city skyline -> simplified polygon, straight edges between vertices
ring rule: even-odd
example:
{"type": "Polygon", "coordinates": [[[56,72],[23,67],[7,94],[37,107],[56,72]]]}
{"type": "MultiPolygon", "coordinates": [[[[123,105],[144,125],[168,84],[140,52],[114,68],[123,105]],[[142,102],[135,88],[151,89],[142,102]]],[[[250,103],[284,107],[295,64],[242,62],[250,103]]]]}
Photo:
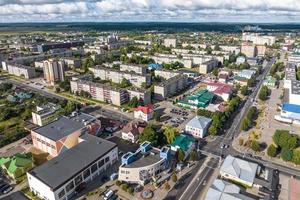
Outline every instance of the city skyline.
{"type": "Polygon", "coordinates": [[[104,0],[100,1],[92,0],[85,1],[73,0],[56,0],[52,1],[46,0],[16,0],[12,1],[4,0],[0,0],[0,23],[21,22],[87,22],[128,22],[132,21],[183,22],[274,22],[281,23],[292,22],[294,23],[300,21],[300,2],[295,0],[289,0],[284,2],[280,2],[273,0],[262,0],[248,1],[242,3],[236,0],[228,0],[224,1],[218,0],[211,1],[203,0],[191,0],[187,1],[179,0],[128,0],[124,1],[118,0],[104,0]]]}

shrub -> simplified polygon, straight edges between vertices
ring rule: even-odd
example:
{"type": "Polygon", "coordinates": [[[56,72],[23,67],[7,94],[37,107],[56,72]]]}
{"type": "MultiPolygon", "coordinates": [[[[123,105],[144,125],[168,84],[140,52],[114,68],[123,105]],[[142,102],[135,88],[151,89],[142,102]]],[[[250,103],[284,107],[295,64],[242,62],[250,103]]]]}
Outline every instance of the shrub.
{"type": "Polygon", "coordinates": [[[119,186],[123,183],[119,180],[117,180],[116,183],[117,186],[119,186]]]}
{"type": "Polygon", "coordinates": [[[277,147],[276,149],[275,145],[271,144],[271,146],[270,144],[267,150],[267,155],[271,157],[275,157],[277,154],[277,147]]]}
{"type": "Polygon", "coordinates": [[[239,138],[239,145],[242,146],[244,145],[244,139],[243,138],[239,138]]]}
{"type": "Polygon", "coordinates": [[[282,160],[287,161],[291,161],[293,157],[293,153],[290,149],[286,148],[283,148],[281,152],[281,156],[282,160]]]}
{"type": "Polygon", "coordinates": [[[171,178],[172,178],[173,183],[174,182],[177,182],[177,177],[176,173],[173,173],[171,178]]]}
{"type": "Polygon", "coordinates": [[[168,182],[166,182],[164,186],[165,191],[166,190],[170,190],[170,186],[168,182]]]}
{"type": "Polygon", "coordinates": [[[255,140],[254,139],[251,143],[251,149],[256,152],[260,150],[260,146],[258,142],[255,140]]]}
{"type": "Polygon", "coordinates": [[[134,189],[131,187],[130,186],[127,190],[128,193],[133,194],[134,193],[134,189]]]}
{"type": "Polygon", "coordinates": [[[129,187],[128,184],[124,183],[121,185],[121,188],[125,191],[127,191],[128,187],[129,187]]]}

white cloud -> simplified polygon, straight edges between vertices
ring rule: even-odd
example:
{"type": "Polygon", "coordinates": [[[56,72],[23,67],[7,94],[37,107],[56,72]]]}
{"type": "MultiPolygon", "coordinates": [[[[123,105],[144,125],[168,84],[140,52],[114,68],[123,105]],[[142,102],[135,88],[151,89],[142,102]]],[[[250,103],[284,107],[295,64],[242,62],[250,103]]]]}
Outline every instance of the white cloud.
{"type": "Polygon", "coordinates": [[[156,21],[167,21],[171,20],[178,21],[184,21],[188,20],[199,21],[250,21],[257,22],[258,20],[275,21],[299,21],[300,17],[300,0],[287,0],[283,1],[273,0],[85,0],[18,0],[0,0],[0,22],[21,21],[72,21],[76,20],[80,21],[84,20],[91,21],[143,21],[147,20],[156,21]]]}

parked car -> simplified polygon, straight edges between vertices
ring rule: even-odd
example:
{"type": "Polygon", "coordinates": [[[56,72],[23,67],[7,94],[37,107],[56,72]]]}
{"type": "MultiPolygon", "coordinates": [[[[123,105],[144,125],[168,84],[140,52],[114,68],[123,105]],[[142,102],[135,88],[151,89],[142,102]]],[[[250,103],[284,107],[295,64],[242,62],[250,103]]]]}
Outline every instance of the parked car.
{"type": "Polygon", "coordinates": [[[13,187],[7,184],[7,185],[3,187],[1,191],[2,191],[3,194],[6,194],[13,190],[13,187]]]}
{"type": "Polygon", "coordinates": [[[104,200],[108,200],[112,199],[113,196],[115,196],[114,191],[110,190],[108,190],[101,195],[104,200]]]}

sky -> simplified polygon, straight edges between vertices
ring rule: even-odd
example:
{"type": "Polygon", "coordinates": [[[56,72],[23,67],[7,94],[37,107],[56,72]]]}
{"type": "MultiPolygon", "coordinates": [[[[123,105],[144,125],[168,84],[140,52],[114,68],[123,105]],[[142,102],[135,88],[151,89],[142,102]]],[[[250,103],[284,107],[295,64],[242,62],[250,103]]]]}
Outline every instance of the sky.
{"type": "Polygon", "coordinates": [[[78,0],[0,0],[0,23],[21,22],[83,22],[87,21],[92,22],[120,22],[124,21],[128,22],[132,21],[181,22],[253,22],[276,22],[280,23],[295,22],[300,22],[300,0],[84,0],[86,1],[78,0]]]}

